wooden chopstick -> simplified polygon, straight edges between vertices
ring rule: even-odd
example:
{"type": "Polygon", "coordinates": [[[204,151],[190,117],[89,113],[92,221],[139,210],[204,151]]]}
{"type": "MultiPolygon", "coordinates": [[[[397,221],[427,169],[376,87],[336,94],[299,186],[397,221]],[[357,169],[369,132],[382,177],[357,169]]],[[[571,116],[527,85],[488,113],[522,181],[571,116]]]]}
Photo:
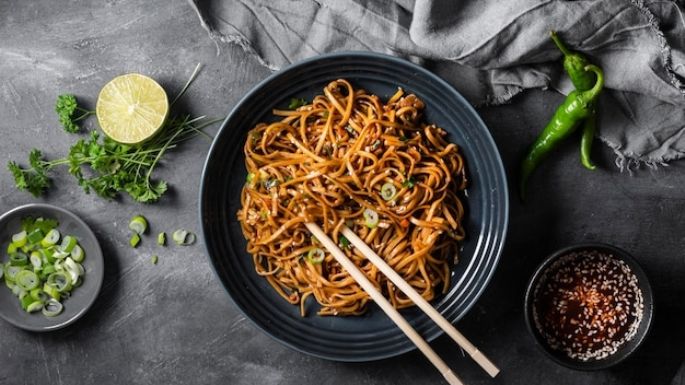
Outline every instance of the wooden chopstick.
{"type": "Polygon", "coordinates": [[[461,381],[427,343],[398,312],[382,294],[375,287],[366,276],[323,231],[319,226],[313,223],[305,223],[306,226],[309,230],[322,244],[331,254],[350,274],[362,288],[388,316],[405,334],[438,370],[451,385],[464,385],[461,381]]]}
{"type": "Polygon", "coordinates": [[[379,256],[360,238],[350,229],[343,224],[341,231],[344,236],[370,261],[397,287],[403,292],[422,310],[463,349],[493,378],[499,373],[499,369],[480,351],[463,335],[432,306],[391,267],[379,256]]]}

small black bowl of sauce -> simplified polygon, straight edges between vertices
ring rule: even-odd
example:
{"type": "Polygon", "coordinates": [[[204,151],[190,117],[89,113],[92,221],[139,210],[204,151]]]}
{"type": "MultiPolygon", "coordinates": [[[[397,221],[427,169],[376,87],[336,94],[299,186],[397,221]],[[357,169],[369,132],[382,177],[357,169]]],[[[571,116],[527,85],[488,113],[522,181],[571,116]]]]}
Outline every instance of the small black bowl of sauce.
{"type": "Polygon", "coordinates": [[[525,315],[529,330],[540,347],[555,361],[570,368],[582,370],[596,370],[608,368],[626,359],[642,344],[649,330],[653,315],[653,296],[651,287],[644,272],[637,263],[627,252],[607,244],[583,244],[562,249],[547,258],[538,268],[529,283],[525,298],[525,315]]]}

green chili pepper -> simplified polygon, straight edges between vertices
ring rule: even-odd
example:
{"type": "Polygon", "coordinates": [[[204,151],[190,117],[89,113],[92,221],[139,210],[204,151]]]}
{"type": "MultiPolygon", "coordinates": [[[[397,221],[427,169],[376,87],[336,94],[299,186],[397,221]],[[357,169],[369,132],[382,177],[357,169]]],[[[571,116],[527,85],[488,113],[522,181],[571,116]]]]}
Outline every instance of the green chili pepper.
{"type": "MultiPolygon", "coordinates": [[[[569,50],[564,43],[558,36],[555,31],[551,31],[551,38],[564,56],[563,65],[575,88],[580,91],[585,91],[591,89],[596,81],[596,76],[593,72],[585,70],[586,66],[591,64],[587,57],[577,52],[569,50]]],[[[595,112],[593,112],[584,123],[583,131],[580,150],[581,154],[581,162],[583,166],[590,170],[596,169],[590,158],[591,149],[594,135],[596,128],[596,121],[595,112]]]]}
{"type": "Polygon", "coordinates": [[[521,198],[525,198],[525,190],[527,179],[535,169],[560,142],[571,134],[582,120],[588,118],[594,110],[594,103],[598,97],[602,89],[604,82],[603,73],[601,69],[594,65],[588,65],[584,69],[594,72],[597,77],[595,84],[591,89],[584,91],[575,90],[571,92],[557,109],[554,115],[541,134],[532,145],[527,155],[524,159],[521,165],[520,182],[519,188],[521,198]]]}
{"type": "Polygon", "coordinates": [[[581,162],[584,167],[590,170],[595,170],[596,167],[590,158],[592,143],[596,129],[596,119],[597,121],[596,111],[593,111],[588,118],[585,119],[583,129],[581,140],[581,162]]]}
{"type": "Polygon", "coordinates": [[[558,36],[555,31],[551,31],[551,38],[562,53],[564,55],[563,64],[565,70],[568,74],[575,88],[580,91],[585,91],[590,89],[596,84],[596,77],[594,73],[585,69],[588,65],[592,64],[585,56],[577,52],[569,50],[564,43],[558,36]]]}

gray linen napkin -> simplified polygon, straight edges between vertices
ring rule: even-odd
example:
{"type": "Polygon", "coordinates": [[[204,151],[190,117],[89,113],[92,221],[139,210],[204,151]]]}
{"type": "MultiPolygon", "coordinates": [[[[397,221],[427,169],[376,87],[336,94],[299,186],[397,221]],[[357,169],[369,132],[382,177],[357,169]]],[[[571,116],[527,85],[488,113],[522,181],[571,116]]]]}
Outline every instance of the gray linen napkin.
{"type": "Polygon", "coordinates": [[[504,0],[397,0],[391,1],[349,0],[187,0],[197,13],[203,26],[217,43],[236,43],[258,58],[270,70],[322,53],[340,50],[369,50],[403,56],[419,62],[436,61],[459,68],[472,67],[479,80],[478,89],[466,95],[476,105],[505,103],[514,95],[527,88],[552,87],[565,94],[571,90],[571,84],[563,74],[559,60],[561,55],[549,38],[549,31],[555,29],[571,47],[584,53],[605,69],[607,90],[602,98],[598,136],[617,153],[617,165],[623,169],[645,164],[653,166],[685,157],[685,13],[683,1],[606,0],[602,1],[504,0]]]}

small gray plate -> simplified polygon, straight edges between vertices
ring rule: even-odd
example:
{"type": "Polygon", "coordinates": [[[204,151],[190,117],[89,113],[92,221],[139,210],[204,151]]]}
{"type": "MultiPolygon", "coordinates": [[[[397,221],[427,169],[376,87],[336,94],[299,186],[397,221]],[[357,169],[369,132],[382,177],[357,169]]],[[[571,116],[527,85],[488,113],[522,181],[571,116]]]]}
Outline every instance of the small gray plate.
{"type": "Polygon", "coordinates": [[[85,258],[82,264],[85,270],[82,285],[72,291],[70,298],[63,301],[64,309],[62,313],[54,317],[46,317],[40,312],[29,314],[22,309],[18,299],[4,284],[4,278],[0,286],[0,317],[17,327],[31,331],[42,332],[60,329],[76,321],[91,307],[97,297],[102,285],[104,274],[104,263],[102,251],[95,235],[86,223],[69,211],[52,205],[44,204],[28,204],[13,209],[0,216],[0,259],[4,265],[8,258],[6,251],[12,234],[21,231],[21,219],[29,216],[56,219],[59,223],[58,229],[62,235],[74,235],[85,252],[85,258]]]}

